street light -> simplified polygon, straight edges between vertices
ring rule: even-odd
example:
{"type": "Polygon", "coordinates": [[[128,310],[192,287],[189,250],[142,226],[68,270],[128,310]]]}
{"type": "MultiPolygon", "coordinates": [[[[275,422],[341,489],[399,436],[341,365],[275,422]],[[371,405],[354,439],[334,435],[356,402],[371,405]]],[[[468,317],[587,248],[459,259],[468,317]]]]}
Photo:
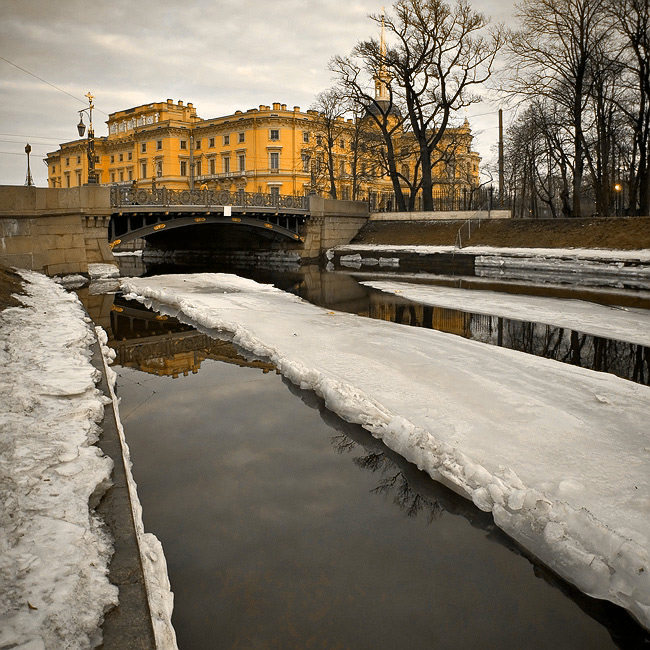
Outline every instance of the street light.
{"type": "Polygon", "coordinates": [[[88,172],[88,184],[97,184],[97,179],[95,171],[95,152],[94,131],[92,119],[92,111],[94,107],[92,101],[95,97],[89,92],[85,95],[88,99],[89,103],[89,107],[79,111],[80,121],[77,127],[80,138],[84,136],[85,129],[85,125],[83,121],[83,113],[88,111],[89,122],[87,144],[88,172]]]}
{"type": "Polygon", "coordinates": [[[25,185],[28,186],[34,186],[33,178],[32,177],[30,167],[30,157],[31,147],[28,142],[25,147],[25,152],[27,156],[27,171],[25,185]]]}
{"type": "Polygon", "coordinates": [[[622,211],[621,196],[622,185],[618,182],[614,187],[616,193],[615,198],[616,196],[616,203],[615,208],[616,216],[621,216],[622,211]]]}

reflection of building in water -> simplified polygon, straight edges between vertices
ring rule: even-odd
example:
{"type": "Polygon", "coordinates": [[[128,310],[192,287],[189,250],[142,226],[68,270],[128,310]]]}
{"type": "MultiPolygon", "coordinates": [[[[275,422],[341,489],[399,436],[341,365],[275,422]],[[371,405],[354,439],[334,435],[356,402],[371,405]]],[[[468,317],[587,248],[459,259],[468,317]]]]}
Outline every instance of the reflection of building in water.
{"type": "Polygon", "coordinates": [[[377,294],[373,292],[370,296],[370,316],[374,318],[404,324],[438,330],[459,335],[468,338],[470,337],[471,314],[457,310],[419,304],[395,299],[384,294],[377,294]]]}
{"type": "Polygon", "coordinates": [[[176,319],[158,315],[140,306],[122,300],[115,304],[111,316],[111,322],[114,338],[108,343],[116,352],[115,363],[124,367],[134,368],[152,374],[175,378],[197,373],[203,361],[207,359],[220,361],[245,367],[259,368],[265,373],[275,369],[273,364],[261,361],[249,361],[240,355],[231,343],[212,338],[195,330],[190,326],[179,323],[176,319]]]}

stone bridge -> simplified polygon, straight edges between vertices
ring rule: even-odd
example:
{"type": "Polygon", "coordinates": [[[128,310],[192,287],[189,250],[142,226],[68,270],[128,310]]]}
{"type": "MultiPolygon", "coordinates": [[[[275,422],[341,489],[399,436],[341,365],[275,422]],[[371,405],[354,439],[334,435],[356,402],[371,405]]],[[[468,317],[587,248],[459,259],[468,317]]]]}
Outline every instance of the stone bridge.
{"type": "Polygon", "coordinates": [[[42,271],[50,275],[86,273],[90,263],[115,263],[111,248],[137,238],[145,238],[148,250],[159,251],[163,256],[179,252],[197,252],[226,257],[247,256],[253,263],[264,256],[290,257],[301,262],[316,261],[326,249],[349,242],[369,218],[368,204],[361,202],[335,201],[316,196],[296,197],[239,192],[233,193],[208,190],[174,191],[163,188],[147,190],[117,187],[38,188],[34,187],[0,186],[0,262],[12,266],[42,271]]]}

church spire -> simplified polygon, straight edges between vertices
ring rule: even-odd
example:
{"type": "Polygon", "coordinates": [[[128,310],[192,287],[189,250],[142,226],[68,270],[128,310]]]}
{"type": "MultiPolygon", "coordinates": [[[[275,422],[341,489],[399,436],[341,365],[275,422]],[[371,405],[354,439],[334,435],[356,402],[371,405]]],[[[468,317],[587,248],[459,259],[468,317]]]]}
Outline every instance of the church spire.
{"type": "Polygon", "coordinates": [[[389,101],[390,97],[389,98],[388,86],[391,80],[389,75],[386,71],[385,61],[386,57],[385,30],[384,8],[382,8],[380,44],[380,61],[378,73],[375,77],[375,100],[380,101],[389,101]]]}

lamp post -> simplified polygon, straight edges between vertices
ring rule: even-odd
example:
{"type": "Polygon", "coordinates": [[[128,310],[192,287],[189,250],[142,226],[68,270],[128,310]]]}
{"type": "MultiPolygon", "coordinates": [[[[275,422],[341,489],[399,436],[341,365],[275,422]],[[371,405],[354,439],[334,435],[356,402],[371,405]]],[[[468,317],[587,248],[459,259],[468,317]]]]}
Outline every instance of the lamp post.
{"type": "Polygon", "coordinates": [[[34,186],[33,178],[32,177],[30,167],[30,157],[31,147],[28,142],[25,147],[25,152],[27,156],[27,171],[25,185],[28,186],[34,186]]]}
{"type": "Polygon", "coordinates": [[[616,216],[622,216],[622,208],[621,197],[622,185],[618,182],[614,187],[615,193],[616,191],[615,198],[615,212],[616,216]]]}
{"type": "Polygon", "coordinates": [[[92,111],[94,107],[92,101],[95,97],[89,92],[85,95],[88,99],[89,103],[89,107],[79,111],[80,121],[77,127],[80,138],[83,137],[85,130],[85,125],[83,121],[83,113],[88,111],[89,122],[87,144],[88,172],[88,184],[97,184],[97,179],[95,171],[95,152],[94,131],[92,119],[92,111]]]}

